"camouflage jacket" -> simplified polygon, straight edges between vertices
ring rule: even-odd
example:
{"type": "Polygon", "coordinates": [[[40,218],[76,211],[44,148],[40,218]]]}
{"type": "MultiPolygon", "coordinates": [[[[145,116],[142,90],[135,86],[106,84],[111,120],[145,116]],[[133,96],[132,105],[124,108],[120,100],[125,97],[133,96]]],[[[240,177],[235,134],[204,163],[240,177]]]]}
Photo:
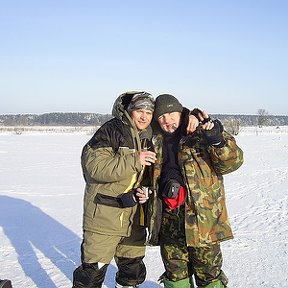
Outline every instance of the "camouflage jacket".
{"type": "MultiPolygon", "coordinates": [[[[243,152],[237,145],[233,136],[224,131],[222,133],[226,143],[223,148],[218,148],[206,145],[205,140],[200,131],[194,135],[188,136],[183,132],[183,136],[180,142],[180,146],[178,158],[179,162],[186,185],[187,193],[185,204],[185,226],[186,242],[188,246],[199,247],[233,238],[231,227],[228,219],[223,181],[223,175],[234,171],[242,165],[243,161],[243,152]]],[[[157,155],[157,161],[154,166],[153,187],[153,192],[148,203],[147,220],[149,235],[147,242],[148,245],[159,245],[159,234],[162,218],[162,206],[161,191],[159,191],[158,181],[161,175],[163,135],[159,133],[153,137],[154,148],[157,155]]]]}

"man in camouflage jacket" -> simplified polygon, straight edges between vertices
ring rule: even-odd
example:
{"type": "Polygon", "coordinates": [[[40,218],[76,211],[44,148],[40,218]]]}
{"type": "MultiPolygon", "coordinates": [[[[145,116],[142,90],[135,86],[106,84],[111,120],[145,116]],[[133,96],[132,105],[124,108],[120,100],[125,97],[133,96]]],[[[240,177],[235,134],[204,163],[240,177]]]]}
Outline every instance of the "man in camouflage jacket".
{"type": "Polygon", "coordinates": [[[191,112],[183,107],[174,96],[167,94],[156,97],[154,116],[157,125],[153,128],[156,133],[152,140],[157,157],[154,167],[153,194],[149,197],[148,220],[149,235],[147,243],[151,245],[160,245],[165,271],[161,278],[166,288],[187,288],[193,287],[193,276],[198,287],[213,288],[227,287],[228,280],[221,268],[223,261],[219,242],[233,238],[226,207],[223,180],[223,175],[235,171],[243,164],[243,152],[236,144],[235,139],[223,129],[222,124],[217,120],[212,121],[206,113],[196,109],[191,112]],[[187,135],[186,128],[191,113],[198,118],[200,125],[192,135],[187,135]]]}

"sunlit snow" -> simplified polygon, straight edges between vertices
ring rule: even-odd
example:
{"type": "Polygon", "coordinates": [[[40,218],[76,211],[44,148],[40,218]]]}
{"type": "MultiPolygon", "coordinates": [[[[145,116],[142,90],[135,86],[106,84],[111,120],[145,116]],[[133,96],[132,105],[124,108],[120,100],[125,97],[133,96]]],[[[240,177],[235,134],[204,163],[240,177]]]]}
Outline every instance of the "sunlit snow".
{"type": "MultiPolygon", "coordinates": [[[[50,133],[28,133],[17,134],[12,132],[0,134],[0,278],[11,279],[14,288],[32,287],[47,288],[65,288],[72,287],[71,283],[73,270],[80,264],[80,253],[82,214],[82,204],[84,185],[80,163],[81,148],[91,138],[91,133],[81,132],[67,133],[60,131],[50,133]]],[[[239,170],[225,177],[227,205],[235,238],[222,244],[224,257],[223,269],[230,279],[229,288],[257,288],[288,287],[288,168],[288,127],[265,127],[261,129],[255,127],[241,128],[240,134],[236,136],[238,144],[244,151],[245,162],[239,170]]],[[[163,271],[158,247],[148,247],[145,260],[148,272],[146,282],[140,287],[147,288],[163,287],[156,281],[163,271]]],[[[113,288],[116,269],[113,261],[106,276],[105,287],[113,288]]]]}

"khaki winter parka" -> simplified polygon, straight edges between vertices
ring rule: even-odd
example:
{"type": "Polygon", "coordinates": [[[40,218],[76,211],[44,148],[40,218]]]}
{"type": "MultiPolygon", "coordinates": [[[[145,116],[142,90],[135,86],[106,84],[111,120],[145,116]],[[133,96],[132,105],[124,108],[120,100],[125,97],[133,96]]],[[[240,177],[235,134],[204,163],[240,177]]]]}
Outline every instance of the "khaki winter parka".
{"type": "Polygon", "coordinates": [[[86,184],[84,197],[83,218],[83,229],[87,231],[96,232],[102,234],[123,236],[128,237],[131,233],[132,224],[135,219],[138,204],[133,207],[122,208],[109,206],[96,203],[96,196],[98,193],[109,197],[119,198],[125,193],[129,192],[136,184],[143,169],[139,159],[139,154],[141,147],[140,137],[138,131],[126,109],[132,97],[135,92],[121,94],[114,103],[112,114],[115,117],[102,125],[96,132],[88,143],[84,147],[82,152],[81,161],[83,173],[86,184]]]}
{"type": "MultiPolygon", "coordinates": [[[[180,128],[183,132],[183,136],[180,142],[178,160],[186,183],[187,193],[185,204],[185,230],[187,246],[200,247],[209,244],[216,243],[233,238],[230,224],[228,219],[223,181],[223,175],[234,171],[242,165],[243,161],[243,152],[236,144],[234,137],[224,131],[223,134],[226,144],[221,148],[209,146],[205,143],[205,138],[201,135],[201,131],[189,136],[185,131],[187,126],[189,111],[184,107],[182,114],[182,123],[180,128]]],[[[162,202],[161,191],[159,191],[158,183],[161,173],[163,136],[159,129],[158,132],[152,139],[155,151],[157,155],[157,161],[154,166],[153,193],[149,200],[148,215],[148,221],[149,235],[147,244],[154,245],[159,245],[159,234],[162,217],[162,202]]]]}

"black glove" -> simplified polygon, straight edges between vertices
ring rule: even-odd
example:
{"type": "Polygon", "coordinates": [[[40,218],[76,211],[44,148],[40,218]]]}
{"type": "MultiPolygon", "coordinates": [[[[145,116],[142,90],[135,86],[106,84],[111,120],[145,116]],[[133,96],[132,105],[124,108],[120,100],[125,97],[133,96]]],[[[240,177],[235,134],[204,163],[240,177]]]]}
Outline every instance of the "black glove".
{"type": "Polygon", "coordinates": [[[138,202],[135,196],[135,192],[136,191],[132,190],[128,192],[127,192],[123,194],[122,193],[121,199],[122,205],[124,208],[128,207],[132,207],[136,205],[138,202]]]}
{"type": "Polygon", "coordinates": [[[211,130],[203,130],[203,133],[208,145],[213,145],[213,146],[221,148],[222,147],[225,145],[225,141],[222,135],[222,133],[224,129],[222,123],[217,119],[215,120],[213,120],[214,126],[211,130]]]}

